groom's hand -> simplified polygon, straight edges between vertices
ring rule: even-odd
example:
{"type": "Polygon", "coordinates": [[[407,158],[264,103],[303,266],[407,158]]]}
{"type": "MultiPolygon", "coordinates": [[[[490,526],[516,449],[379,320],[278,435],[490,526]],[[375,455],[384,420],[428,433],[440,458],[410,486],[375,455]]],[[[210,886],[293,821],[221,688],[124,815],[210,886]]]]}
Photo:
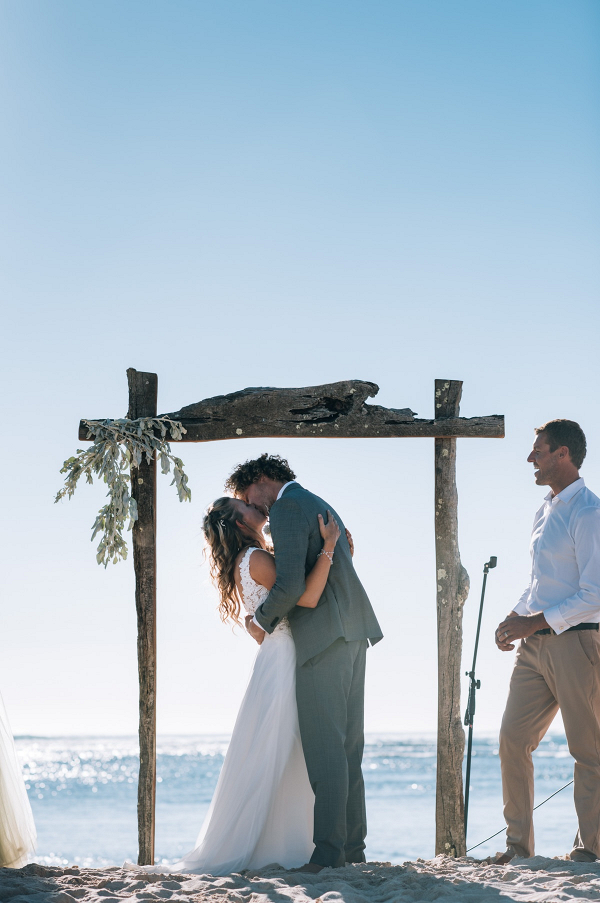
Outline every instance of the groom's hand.
{"type": "Polygon", "coordinates": [[[259,645],[263,642],[265,635],[265,631],[256,624],[253,619],[253,615],[245,615],[245,621],[246,629],[251,636],[254,638],[259,645]]]}

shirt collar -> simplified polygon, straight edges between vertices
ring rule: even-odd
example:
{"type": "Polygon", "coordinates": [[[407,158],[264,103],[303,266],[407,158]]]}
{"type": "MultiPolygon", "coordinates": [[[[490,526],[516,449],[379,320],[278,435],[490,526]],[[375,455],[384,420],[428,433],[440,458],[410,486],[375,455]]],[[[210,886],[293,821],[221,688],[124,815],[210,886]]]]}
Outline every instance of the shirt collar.
{"type": "Polygon", "coordinates": [[[555,496],[553,496],[551,491],[544,499],[553,503],[559,501],[559,500],[565,503],[569,503],[576,493],[585,487],[584,479],[580,477],[555,496]]]}
{"type": "Polygon", "coordinates": [[[283,485],[277,496],[277,500],[279,500],[287,488],[292,485],[296,483],[296,480],[291,480],[293,481],[289,481],[283,485]]]}

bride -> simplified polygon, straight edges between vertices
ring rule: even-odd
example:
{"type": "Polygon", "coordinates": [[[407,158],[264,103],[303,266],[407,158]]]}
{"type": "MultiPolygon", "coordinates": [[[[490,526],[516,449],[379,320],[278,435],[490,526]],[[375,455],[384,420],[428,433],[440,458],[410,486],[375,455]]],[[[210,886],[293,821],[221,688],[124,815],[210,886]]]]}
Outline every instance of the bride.
{"type": "Polygon", "coordinates": [[[36,832],[31,809],[17,756],[13,738],[2,700],[0,695],[0,867],[19,868],[26,864],[29,853],[34,851],[36,840],[36,832]]]}
{"type": "MultiPolygon", "coordinates": [[[[214,795],[195,847],[174,867],[183,871],[223,875],[249,868],[256,869],[275,862],[288,869],[308,862],[314,848],[312,839],[314,796],[308,777],[300,738],[295,690],[295,648],[288,622],[285,618],[260,645],[214,795]]],[[[268,593],[276,579],[275,560],[267,549],[262,529],[267,521],[264,514],[241,500],[224,496],[213,503],[204,518],[203,531],[208,545],[211,575],[219,594],[219,610],[222,620],[240,623],[241,603],[250,618],[268,593]]],[[[328,523],[319,514],[319,526],[324,545],[314,567],[306,578],[306,588],[297,605],[314,608],[324,590],[340,530],[333,516],[328,511],[328,523]]]]}

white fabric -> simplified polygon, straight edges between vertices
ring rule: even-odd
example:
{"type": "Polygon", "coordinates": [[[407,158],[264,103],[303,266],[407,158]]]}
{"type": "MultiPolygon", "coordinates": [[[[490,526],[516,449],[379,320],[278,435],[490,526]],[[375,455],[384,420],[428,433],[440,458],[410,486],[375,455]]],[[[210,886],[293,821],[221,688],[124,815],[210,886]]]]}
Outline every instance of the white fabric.
{"type": "MultiPolygon", "coordinates": [[[[283,619],[272,634],[266,636],[259,648],[212,801],[196,843],[196,847],[170,868],[144,867],[151,871],[191,872],[199,874],[225,875],[245,869],[256,869],[275,863],[287,868],[297,867],[309,861],[314,849],[312,840],[313,830],[314,795],[309,781],[300,738],[295,690],[295,647],[287,620],[283,619]]],[[[256,549],[249,548],[240,565],[243,604],[250,615],[263,600],[269,591],[251,578],[249,568],[250,556],[256,549]]],[[[130,862],[125,867],[136,868],[130,862]]]]}
{"type": "Polygon", "coordinates": [[[543,613],[548,624],[558,634],[580,623],[600,623],[600,499],[586,487],[583,479],[579,478],[554,497],[550,492],[535,516],[530,547],[532,561],[530,583],[514,609],[517,614],[524,615],[543,613]]]}
{"type": "Polygon", "coordinates": [[[27,863],[28,855],[35,849],[36,833],[33,817],[7,716],[1,696],[0,697],[0,867],[19,868],[27,863]]]}
{"type": "Polygon", "coordinates": [[[278,501],[282,496],[284,492],[289,486],[297,482],[295,480],[291,480],[284,484],[280,490],[277,496],[276,501],[278,501]]]}

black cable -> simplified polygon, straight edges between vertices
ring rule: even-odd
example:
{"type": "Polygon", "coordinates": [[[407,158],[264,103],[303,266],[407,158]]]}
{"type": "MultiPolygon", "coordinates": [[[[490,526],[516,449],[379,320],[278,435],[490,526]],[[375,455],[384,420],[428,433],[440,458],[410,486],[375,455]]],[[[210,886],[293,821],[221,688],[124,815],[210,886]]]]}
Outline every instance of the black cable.
{"type": "MultiPolygon", "coordinates": [[[[560,792],[565,789],[573,783],[573,779],[570,781],[546,799],[537,805],[533,807],[533,811],[542,806],[560,792]]],[[[465,852],[469,853],[474,849],[478,847],[502,833],[506,828],[504,827],[494,834],[470,848],[465,852]]]]}

